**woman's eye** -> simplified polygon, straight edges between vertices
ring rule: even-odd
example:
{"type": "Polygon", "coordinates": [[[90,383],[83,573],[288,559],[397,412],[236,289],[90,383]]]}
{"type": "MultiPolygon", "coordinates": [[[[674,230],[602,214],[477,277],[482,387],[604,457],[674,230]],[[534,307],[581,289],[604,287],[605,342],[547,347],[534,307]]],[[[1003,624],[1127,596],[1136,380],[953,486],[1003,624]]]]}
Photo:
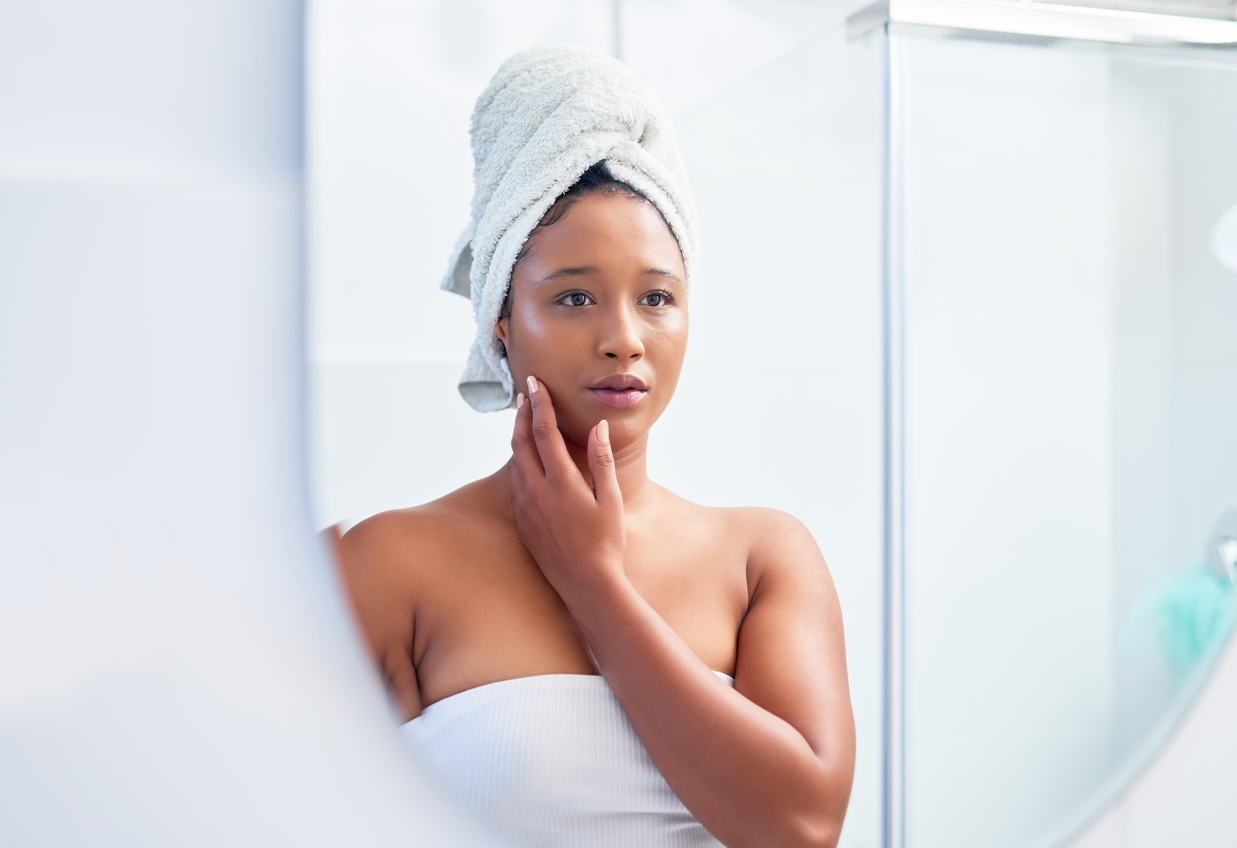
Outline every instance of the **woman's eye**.
{"type": "Polygon", "coordinates": [[[579,307],[586,305],[590,301],[586,294],[579,292],[574,292],[563,297],[562,302],[567,305],[579,307]]]}
{"type": "Polygon", "coordinates": [[[670,298],[666,293],[660,292],[653,292],[644,296],[638,303],[654,307],[664,306],[670,302],[670,298]]]}

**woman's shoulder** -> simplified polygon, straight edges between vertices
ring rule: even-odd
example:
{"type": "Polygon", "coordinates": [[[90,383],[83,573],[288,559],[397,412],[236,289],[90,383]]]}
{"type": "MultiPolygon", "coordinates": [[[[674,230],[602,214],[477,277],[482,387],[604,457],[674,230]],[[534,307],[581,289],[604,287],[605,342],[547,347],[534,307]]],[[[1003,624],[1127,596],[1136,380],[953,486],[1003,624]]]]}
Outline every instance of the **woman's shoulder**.
{"type": "Polygon", "coordinates": [[[749,585],[754,585],[763,577],[778,573],[785,575],[795,573],[807,578],[828,571],[819,547],[811,532],[800,519],[782,510],[764,507],[715,507],[700,505],[674,495],[683,511],[679,516],[694,526],[701,539],[725,539],[728,546],[742,551],[747,565],[749,585]]]}
{"type": "Polygon", "coordinates": [[[755,547],[766,546],[780,539],[812,540],[812,535],[804,523],[789,513],[777,509],[765,507],[718,507],[702,505],[688,500],[667,490],[667,494],[673,498],[681,512],[681,516],[688,519],[706,532],[722,533],[728,536],[737,535],[755,547]]]}
{"type": "Polygon", "coordinates": [[[496,492],[491,477],[475,482],[426,504],[381,512],[359,522],[343,534],[340,543],[341,558],[346,569],[395,569],[407,573],[411,566],[454,558],[460,555],[460,548],[492,537],[510,523],[509,506],[496,492]]]}
{"type": "Polygon", "coordinates": [[[836,603],[836,592],[829,569],[820,548],[808,527],[797,517],[778,509],[758,507],[718,508],[691,504],[701,518],[700,525],[728,541],[727,547],[741,551],[749,599],[749,613],[758,600],[791,609],[798,602],[795,598],[812,598],[829,603],[836,603]]]}

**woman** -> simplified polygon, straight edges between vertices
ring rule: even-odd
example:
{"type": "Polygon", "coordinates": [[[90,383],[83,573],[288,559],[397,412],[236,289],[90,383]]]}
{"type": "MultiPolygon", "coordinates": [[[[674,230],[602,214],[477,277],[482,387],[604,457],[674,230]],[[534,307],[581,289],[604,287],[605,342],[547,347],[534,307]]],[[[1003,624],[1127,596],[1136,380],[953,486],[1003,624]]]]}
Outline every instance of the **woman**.
{"type": "MultiPolygon", "coordinates": [[[[764,509],[716,509],[689,503],[651,481],[645,472],[649,432],[674,393],[688,340],[687,287],[695,257],[694,226],[671,132],[652,94],[622,64],[581,48],[542,48],[513,56],[480,99],[472,122],[478,198],[445,286],[470,292],[478,319],[478,338],[460,391],[477,409],[516,407],[511,460],[498,472],[422,507],[380,514],[355,526],[341,541],[341,558],[357,614],[413,741],[431,767],[519,845],[836,845],[855,764],[840,607],[825,563],[807,529],[788,515],[764,509]]],[[[718,409],[745,401],[740,386],[718,409]]]]}

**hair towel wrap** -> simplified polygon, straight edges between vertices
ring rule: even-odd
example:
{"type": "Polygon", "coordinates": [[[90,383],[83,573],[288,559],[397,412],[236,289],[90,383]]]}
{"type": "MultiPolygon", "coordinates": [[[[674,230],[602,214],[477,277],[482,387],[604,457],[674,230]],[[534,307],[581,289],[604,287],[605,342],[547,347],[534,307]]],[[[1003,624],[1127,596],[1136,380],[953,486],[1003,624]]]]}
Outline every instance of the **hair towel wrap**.
{"type": "Polygon", "coordinates": [[[674,132],[659,100],[646,83],[624,64],[603,53],[579,46],[542,46],[518,52],[502,65],[476,103],[471,126],[475,186],[470,223],[456,244],[442,288],[470,297],[478,331],[459,385],[460,394],[475,410],[490,411],[508,408],[514,401],[513,379],[494,330],[507,291],[514,262],[527,238],[552,204],[591,166],[604,160],[613,176],[641,192],[657,207],[678,241],[690,284],[696,260],[697,225],[674,132]]]}

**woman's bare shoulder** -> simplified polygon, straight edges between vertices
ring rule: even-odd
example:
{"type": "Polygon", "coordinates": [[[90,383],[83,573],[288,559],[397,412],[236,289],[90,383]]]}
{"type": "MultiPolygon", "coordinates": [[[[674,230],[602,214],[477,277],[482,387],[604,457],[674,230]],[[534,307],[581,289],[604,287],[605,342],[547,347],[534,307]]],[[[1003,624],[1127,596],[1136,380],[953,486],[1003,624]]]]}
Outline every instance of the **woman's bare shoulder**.
{"type": "Polygon", "coordinates": [[[778,547],[788,545],[796,546],[808,544],[815,549],[815,541],[807,527],[795,516],[777,509],[762,507],[715,507],[698,504],[666,490],[666,494],[674,501],[682,516],[706,532],[723,534],[747,546],[749,550],[758,555],[775,552],[778,547]]]}
{"type": "Polygon", "coordinates": [[[493,535],[505,524],[504,501],[496,491],[492,478],[484,478],[424,505],[382,512],[367,518],[350,528],[340,539],[340,556],[346,573],[359,569],[369,571],[393,571],[412,577],[421,566],[460,556],[462,548],[493,535]]]}

